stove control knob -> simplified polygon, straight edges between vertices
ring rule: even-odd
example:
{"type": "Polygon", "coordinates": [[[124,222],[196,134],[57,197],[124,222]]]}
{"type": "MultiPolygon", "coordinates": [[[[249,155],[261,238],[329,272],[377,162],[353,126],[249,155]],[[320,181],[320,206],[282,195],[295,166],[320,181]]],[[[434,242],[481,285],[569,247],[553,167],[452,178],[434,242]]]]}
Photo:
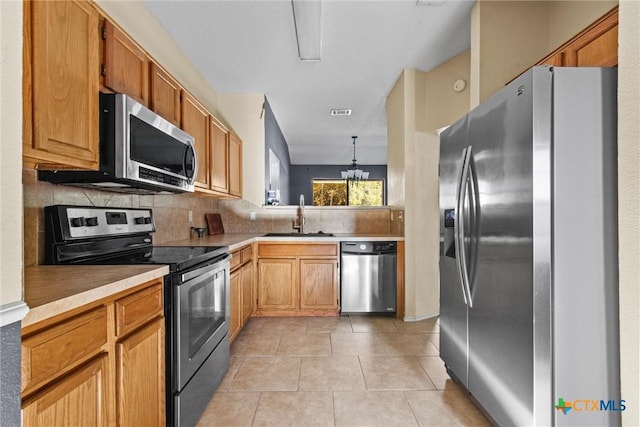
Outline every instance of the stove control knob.
{"type": "Polygon", "coordinates": [[[89,217],[91,218],[86,218],[85,222],[87,227],[88,226],[91,227],[98,226],[98,218],[96,217],[89,217]]]}
{"type": "Polygon", "coordinates": [[[134,224],[143,224],[145,223],[144,218],[145,217],[135,217],[134,220],[134,224]]]}
{"type": "Polygon", "coordinates": [[[70,218],[70,223],[71,227],[81,227],[86,225],[85,222],[85,218],[83,217],[76,217],[74,218],[70,218]]]}
{"type": "Polygon", "coordinates": [[[152,221],[151,217],[145,217],[144,219],[144,223],[147,224],[151,224],[152,222],[152,221]]]}

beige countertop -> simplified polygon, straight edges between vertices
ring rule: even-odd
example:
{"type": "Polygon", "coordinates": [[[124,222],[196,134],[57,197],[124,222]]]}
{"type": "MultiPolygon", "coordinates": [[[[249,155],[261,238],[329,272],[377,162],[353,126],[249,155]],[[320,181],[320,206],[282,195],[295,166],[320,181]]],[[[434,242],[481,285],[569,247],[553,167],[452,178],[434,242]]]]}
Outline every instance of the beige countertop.
{"type": "Polygon", "coordinates": [[[385,241],[387,240],[404,241],[404,237],[390,234],[377,234],[339,233],[335,234],[331,237],[310,237],[288,236],[266,237],[264,233],[228,233],[220,235],[206,236],[200,238],[194,237],[189,239],[167,242],[158,246],[228,246],[231,252],[243,246],[258,241],[310,242],[315,243],[349,241],[385,241]]]}
{"type": "MultiPolygon", "coordinates": [[[[24,327],[98,300],[170,273],[168,266],[154,265],[121,265],[117,266],[83,265],[39,265],[25,268],[25,300],[30,309],[22,323],[24,327]]],[[[309,242],[314,243],[366,240],[371,241],[380,241],[391,240],[402,241],[405,237],[387,234],[372,234],[342,233],[329,237],[307,237],[289,236],[267,237],[262,233],[228,233],[220,235],[208,236],[164,243],[158,246],[228,246],[230,252],[257,241],[309,242]]]]}
{"type": "Polygon", "coordinates": [[[41,265],[26,267],[24,280],[25,300],[30,309],[28,313],[21,323],[24,327],[87,304],[163,276],[169,273],[169,266],[157,265],[121,265],[117,266],[97,265],[93,266],[61,265],[41,265]]]}

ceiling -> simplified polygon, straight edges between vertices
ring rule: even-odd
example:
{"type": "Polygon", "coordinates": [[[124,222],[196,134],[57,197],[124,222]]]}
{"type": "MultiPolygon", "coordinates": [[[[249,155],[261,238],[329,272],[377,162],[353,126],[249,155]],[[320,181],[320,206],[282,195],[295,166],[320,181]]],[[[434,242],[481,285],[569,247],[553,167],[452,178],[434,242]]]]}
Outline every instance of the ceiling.
{"type": "Polygon", "coordinates": [[[472,1],[450,0],[417,5],[415,0],[372,1],[358,0],[323,0],[321,8],[322,61],[299,61],[298,56],[292,9],[290,0],[180,1],[142,1],[172,37],[217,92],[265,93],[288,145],[292,164],[350,164],[353,152],[351,135],[357,135],[357,159],[359,164],[386,164],[386,98],[404,67],[427,71],[470,47],[470,33],[469,26],[472,1]],[[352,109],[352,116],[330,116],[330,109],[352,109]]]}

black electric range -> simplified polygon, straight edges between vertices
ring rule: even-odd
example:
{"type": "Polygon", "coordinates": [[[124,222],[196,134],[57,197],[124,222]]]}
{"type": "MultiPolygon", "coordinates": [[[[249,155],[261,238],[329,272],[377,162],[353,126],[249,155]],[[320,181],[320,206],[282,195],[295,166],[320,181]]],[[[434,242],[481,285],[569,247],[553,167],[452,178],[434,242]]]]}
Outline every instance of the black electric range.
{"type": "Polygon", "coordinates": [[[85,207],[62,205],[45,207],[45,264],[165,264],[170,266],[171,271],[180,271],[229,253],[227,246],[153,246],[151,234],[155,229],[151,209],[85,207]]]}
{"type": "Polygon", "coordinates": [[[168,426],[194,425],[228,370],[230,355],[228,334],[229,326],[229,251],[227,246],[153,246],[151,233],[156,231],[151,209],[88,207],[56,205],[45,207],[45,260],[47,264],[104,265],[156,264],[169,266],[170,272],[164,279],[164,307],[166,343],[166,420],[168,426]]]}

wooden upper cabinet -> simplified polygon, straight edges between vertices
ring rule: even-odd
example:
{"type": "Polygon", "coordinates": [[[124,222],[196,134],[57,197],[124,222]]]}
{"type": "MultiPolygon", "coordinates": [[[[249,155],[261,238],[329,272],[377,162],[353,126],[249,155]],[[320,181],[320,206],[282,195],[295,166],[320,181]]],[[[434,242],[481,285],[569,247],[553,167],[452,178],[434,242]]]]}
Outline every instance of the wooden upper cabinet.
{"type": "Polygon", "coordinates": [[[97,169],[99,158],[98,132],[99,56],[99,15],[89,2],[81,1],[51,2],[24,2],[23,99],[23,157],[27,166],[97,169]]]}
{"type": "Polygon", "coordinates": [[[210,189],[224,193],[229,193],[229,171],[228,167],[229,157],[229,130],[211,115],[210,122],[210,153],[209,162],[211,181],[210,189]]]}
{"type": "Polygon", "coordinates": [[[229,194],[240,197],[242,196],[242,142],[238,136],[235,133],[231,132],[229,136],[229,194]]]}
{"type": "Polygon", "coordinates": [[[150,109],[157,113],[167,120],[177,126],[181,126],[181,101],[180,103],[182,89],[179,83],[163,69],[155,63],[151,62],[150,71],[150,109]]]}
{"type": "Polygon", "coordinates": [[[568,55],[567,65],[573,65],[583,67],[609,67],[618,65],[618,8],[616,7],[615,11],[599,22],[589,31],[589,34],[578,38],[572,46],[573,48],[568,55]]]}
{"type": "Polygon", "coordinates": [[[209,161],[209,113],[196,99],[187,92],[183,90],[182,95],[182,123],[181,128],[193,137],[195,146],[198,167],[195,185],[200,188],[208,189],[210,186],[209,161]]]}
{"type": "Polygon", "coordinates": [[[105,41],[104,48],[104,65],[103,69],[104,79],[104,85],[115,92],[127,94],[145,106],[149,106],[149,72],[150,60],[146,53],[131,39],[111,22],[106,19],[103,35],[105,41]]]}
{"type": "Polygon", "coordinates": [[[600,18],[580,33],[561,46],[549,55],[541,60],[535,65],[544,65],[578,67],[604,67],[617,66],[618,62],[618,8],[617,6],[600,18]]]}

